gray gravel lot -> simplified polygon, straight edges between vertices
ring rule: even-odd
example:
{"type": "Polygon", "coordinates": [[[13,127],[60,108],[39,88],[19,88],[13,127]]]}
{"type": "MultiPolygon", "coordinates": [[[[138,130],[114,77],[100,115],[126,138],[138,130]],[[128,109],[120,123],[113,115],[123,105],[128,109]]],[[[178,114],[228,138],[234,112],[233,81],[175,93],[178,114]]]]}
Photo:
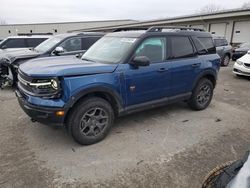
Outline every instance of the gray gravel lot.
{"type": "Polygon", "coordinates": [[[13,92],[9,89],[0,91],[0,187],[87,187],[192,187],[199,187],[204,176],[213,168],[219,164],[241,157],[250,146],[250,118],[249,114],[250,106],[250,79],[238,78],[232,74],[232,62],[229,67],[221,68],[218,84],[215,91],[215,96],[209,108],[203,111],[197,112],[190,110],[184,103],[180,103],[127,116],[116,120],[115,125],[108,137],[100,143],[90,146],[81,146],[75,143],[63,129],[56,129],[36,123],[32,123],[19,107],[13,92]]]}

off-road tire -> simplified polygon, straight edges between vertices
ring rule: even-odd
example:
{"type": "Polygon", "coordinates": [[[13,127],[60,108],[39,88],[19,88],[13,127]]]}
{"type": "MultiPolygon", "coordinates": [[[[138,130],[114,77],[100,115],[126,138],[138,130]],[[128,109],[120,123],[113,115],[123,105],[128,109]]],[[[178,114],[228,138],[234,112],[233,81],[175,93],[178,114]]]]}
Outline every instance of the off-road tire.
{"type": "MultiPolygon", "coordinates": [[[[90,97],[92,98],[87,98],[81,101],[77,104],[73,108],[69,115],[67,123],[67,127],[70,134],[71,134],[75,141],[82,145],[89,145],[94,144],[102,140],[106,137],[110,130],[113,124],[114,120],[114,112],[109,102],[101,98],[97,97],[90,97]],[[101,109],[98,111],[102,112],[100,111],[102,110],[105,115],[105,117],[107,116],[106,122],[107,122],[103,129],[102,130],[97,127],[97,122],[91,123],[93,121],[99,121],[97,120],[91,120],[91,122],[90,122],[90,118],[88,113],[93,109],[101,109]],[[82,130],[80,130],[88,124],[89,124],[89,131],[93,132],[95,133],[97,129],[100,132],[96,135],[90,136],[82,130]],[[96,126],[95,131],[90,130],[94,130],[93,126],[96,126]],[[86,118],[89,118],[87,123],[86,118]]],[[[94,115],[93,118],[95,118],[94,115]]]]}
{"type": "Polygon", "coordinates": [[[214,86],[212,82],[208,79],[206,78],[202,78],[197,84],[193,90],[191,97],[188,102],[188,106],[189,105],[191,109],[199,111],[199,110],[203,110],[207,108],[209,105],[212,99],[213,95],[214,86]],[[207,96],[205,97],[206,94],[204,94],[205,99],[203,104],[200,102],[203,101],[199,98],[202,94],[202,91],[205,86],[208,88],[209,88],[209,96],[207,96]]]}

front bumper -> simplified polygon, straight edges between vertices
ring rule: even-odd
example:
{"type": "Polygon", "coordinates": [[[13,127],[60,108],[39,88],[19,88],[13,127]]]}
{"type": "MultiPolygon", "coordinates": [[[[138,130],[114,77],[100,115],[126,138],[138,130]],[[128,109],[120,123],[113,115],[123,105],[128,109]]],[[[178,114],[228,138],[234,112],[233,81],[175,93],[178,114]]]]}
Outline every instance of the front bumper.
{"type": "Polygon", "coordinates": [[[250,76],[250,68],[248,68],[243,65],[239,65],[236,63],[235,62],[233,69],[233,73],[239,75],[246,76],[250,76]]]}
{"type": "Polygon", "coordinates": [[[59,108],[53,108],[38,106],[30,104],[25,98],[25,96],[18,90],[16,90],[15,93],[17,97],[19,104],[23,110],[32,120],[32,121],[36,121],[47,125],[59,126],[63,126],[64,125],[65,115],[63,116],[58,116],[57,117],[56,112],[61,111],[65,111],[65,109],[59,108]]]}

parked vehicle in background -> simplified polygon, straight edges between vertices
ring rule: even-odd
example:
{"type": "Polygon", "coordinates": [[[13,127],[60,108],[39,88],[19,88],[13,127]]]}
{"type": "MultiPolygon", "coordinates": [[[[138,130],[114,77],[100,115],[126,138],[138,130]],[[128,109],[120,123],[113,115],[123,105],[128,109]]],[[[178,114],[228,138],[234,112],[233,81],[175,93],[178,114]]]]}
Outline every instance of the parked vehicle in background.
{"type": "Polygon", "coordinates": [[[29,49],[15,50],[3,52],[0,53],[0,88],[9,85],[14,85],[17,80],[17,72],[19,65],[24,63],[30,59],[42,57],[50,57],[61,56],[81,54],[85,52],[89,47],[104,35],[103,33],[94,33],[88,32],[90,33],[70,33],[57,35],[45,41],[33,49],[29,49]]]}
{"type": "Polygon", "coordinates": [[[233,48],[232,47],[224,37],[221,37],[213,35],[214,42],[216,47],[217,54],[221,57],[221,65],[224,66],[228,66],[228,65],[230,62],[230,60],[232,57],[233,48]]]}
{"type": "Polygon", "coordinates": [[[69,57],[43,58],[29,61],[19,67],[17,96],[21,107],[33,120],[48,124],[65,125],[69,132],[77,142],[84,145],[93,144],[103,139],[108,133],[114,121],[114,117],[179,101],[187,101],[190,107],[195,110],[203,110],[209,105],[212,99],[218,72],[220,68],[220,58],[217,53],[211,34],[200,29],[172,27],[154,27],[144,31],[113,32],[107,35],[95,43],[81,58],[69,57]]]}
{"type": "Polygon", "coordinates": [[[239,47],[233,50],[233,53],[232,60],[236,61],[236,60],[240,58],[246,54],[247,54],[247,53],[250,49],[250,42],[246,42],[248,43],[244,43],[240,45],[239,46],[239,47]]]}
{"type": "Polygon", "coordinates": [[[4,40],[0,43],[0,49],[4,49],[23,48],[33,48],[37,46],[43,42],[44,41],[51,37],[52,36],[46,35],[30,35],[28,36],[15,36],[9,37],[4,40]]]}
{"type": "Polygon", "coordinates": [[[238,76],[250,76],[250,51],[249,49],[248,53],[241,57],[242,58],[237,59],[234,65],[233,69],[233,73],[234,73],[238,76]]]}

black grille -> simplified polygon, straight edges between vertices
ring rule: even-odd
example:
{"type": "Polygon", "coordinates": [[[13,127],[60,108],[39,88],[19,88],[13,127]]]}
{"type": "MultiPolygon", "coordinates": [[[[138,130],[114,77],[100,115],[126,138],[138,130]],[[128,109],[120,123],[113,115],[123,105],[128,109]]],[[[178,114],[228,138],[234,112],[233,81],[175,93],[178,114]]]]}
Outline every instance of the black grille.
{"type": "Polygon", "coordinates": [[[4,75],[8,75],[9,73],[9,71],[8,66],[4,65],[5,64],[0,63],[0,75],[3,76],[4,75]]]}
{"type": "Polygon", "coordinates": [[[32,80],[32,78],[24,74],[19,71],[18,76],[18,86],[20,90],[22,90],[27,93],[31,93],[35,92],[32,90],[34,89],[30,87],[28,83],[30,83],[32,80]]]}

